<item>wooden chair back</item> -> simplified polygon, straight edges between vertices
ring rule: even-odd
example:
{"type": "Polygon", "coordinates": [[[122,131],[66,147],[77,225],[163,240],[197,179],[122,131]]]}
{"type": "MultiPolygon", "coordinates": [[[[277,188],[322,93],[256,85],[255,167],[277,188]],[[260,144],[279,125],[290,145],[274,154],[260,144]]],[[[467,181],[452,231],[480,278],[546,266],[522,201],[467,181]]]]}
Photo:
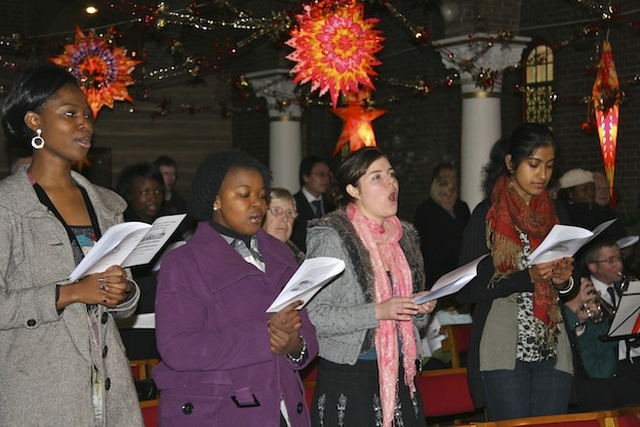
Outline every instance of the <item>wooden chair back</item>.
{"type": "Polygon", "coordinates": [[[478,427],[519,427],[523,426],[532,427],[551,427],[555,426],[562,427],[610,427],[605,421],[608,415],[604,412],[590,412],[586,413],[577,413],[554,415],[513,419],[489,422],[484,422],[478,423],[478,427]]]}
{"type": "Polygon", "coordinates": [[[452,325],[447,325],[441,326],[446,336],[446,337],[441,343],[443,351],[449,351],[451,355],[451,362],[452,368],[459,368],[463,366],[459,355],[469,353],[471,332],[471,324],[454,324],[452,325]]]}

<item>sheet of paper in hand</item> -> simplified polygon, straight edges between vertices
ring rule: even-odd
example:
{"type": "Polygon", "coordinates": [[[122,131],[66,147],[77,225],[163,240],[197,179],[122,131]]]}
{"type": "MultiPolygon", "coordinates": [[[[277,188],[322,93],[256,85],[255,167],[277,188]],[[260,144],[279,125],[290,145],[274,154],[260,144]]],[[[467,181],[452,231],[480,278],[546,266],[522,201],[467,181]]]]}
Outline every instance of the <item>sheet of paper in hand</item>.
{"type": "Polygon", "coordinates": [[[422,304],[454,293],[460,290],[474,278],[477,274],[477,269],[479,262],[490,254],[487,253],[464,265],[440,277],[432,287],[430,293],[420,296],[414,300],[416,304],[422,304]]]}
{"type": "Polygon", "coordinates": [[[284,287],[279,295],[267,310],[268,313],[274,313],[279,311],[294,301],[302,300],[303,304],[296,308],[300,309],[326,284],[332,279],[343,271],[345,267],[344,261],[330,257],[319,257],[305,260],[284,287]]]}
{"type": "Polygon", "coordinates": [[[592,231],[580,227],[556,224],[543,241],[529,256],[529,261],[530,265],[534,265],[555,260],[564,257],[571,257],[583,246],[596,237],[612,224],[617,219],[612,219],[599,225],[592,231]]]}
{"type": "Polygon", "coordinates": [[[89,274],[101,272],[113,265],[119,265],[126,268],[149,263],[155,255],[164,245],[187,215],[185,213],[158,217],[152,225],[135,221],[118,224],[109,228],[77,266],[69,277],[71,283],[89,274]]]}

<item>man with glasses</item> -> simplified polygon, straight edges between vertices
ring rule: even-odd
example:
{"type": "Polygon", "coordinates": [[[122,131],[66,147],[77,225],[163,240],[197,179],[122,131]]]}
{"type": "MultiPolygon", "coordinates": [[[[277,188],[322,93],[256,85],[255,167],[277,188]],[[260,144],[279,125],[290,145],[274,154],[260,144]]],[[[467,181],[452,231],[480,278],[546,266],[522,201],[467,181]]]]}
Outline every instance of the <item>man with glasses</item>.
{"type": "Polygon", "coordinates": [[[622,293],[620,286],[623,276],[623,257],[615,241],[606,237],[600,237],[584,248],[580,257],[589,277],[583,277],[580,290],[573,298],[565,303],[564,310],[567,329],[572,332],[570,338],[576,351],[574,360],[578,400],[576,410],[584,412],[640,404],[640,349],[634,347],[634,343],[626,341],[604,341],[600,338],[607,333],[612,318],[606,311],[603,318],[596,315],[594,299],[599,296],[601,306],[605,304],[613,309],[619,304],[622,293]]]}
{"type": "Polygon", "coordinates": [[[324,196],[329,187],[331,179],[331,173],[328,162],[323,158],[316,156],[305,157],[301,162],[299,173],[299,180],[301,188],[294,196],[296,203],[298,215],[294,224],[291,240],[301,251],[306,253],[306,240],[307,224],[310,219],[318,218],[331,211],[328,200],[324,196]]]}
{"type": "MultiPolygon", "coordinates": [[[[597,240],[585,250],[583,255],[584,263],[590,273],[595,289],[606,302],[615,308],[619,304],[622,293],[620,286],[623,277],[623,257],[617,243],[612,240],[602,238],[597,240]]],[[[636,342],[620,341],[618,345],[618,375],[634,375],[640,382],[640,350],[636,342]]]]}

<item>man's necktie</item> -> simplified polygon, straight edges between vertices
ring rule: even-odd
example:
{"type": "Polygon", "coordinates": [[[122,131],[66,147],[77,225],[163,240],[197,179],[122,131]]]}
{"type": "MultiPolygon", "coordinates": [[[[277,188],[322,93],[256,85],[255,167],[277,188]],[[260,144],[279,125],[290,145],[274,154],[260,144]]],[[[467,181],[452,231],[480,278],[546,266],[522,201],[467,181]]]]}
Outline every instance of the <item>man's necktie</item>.
{"type": "Polygon", "coordinates": [[[607,288],[607,292],[609,293],[612,303],[612,307],[614,307],[615,308],[617,304],[616,295],[615,289],[614,289],[613,285],[612,285],[607,288]]]}
{"type": "Polygon", "coordinates": [[[321,201],[319,200],[315,200],[311,202],[311,203],[314,209],[314,213],[316,218],[318,218],[322,217],[322,208],[321,201]]]}

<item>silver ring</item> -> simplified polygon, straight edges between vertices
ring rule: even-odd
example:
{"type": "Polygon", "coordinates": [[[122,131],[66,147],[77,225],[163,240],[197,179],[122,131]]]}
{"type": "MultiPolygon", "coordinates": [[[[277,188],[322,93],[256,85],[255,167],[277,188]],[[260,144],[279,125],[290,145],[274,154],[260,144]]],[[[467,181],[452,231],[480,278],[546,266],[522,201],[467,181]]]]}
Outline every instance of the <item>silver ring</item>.
{"type": "Polygon", "coordinates": [[[105,281],[104,277],[98,277],[98,282],[102,283],[103,282],[105,281]]]}
{"type": "Polygon", "coordinates": [[[104,285],[100,285],[100,290],[104,291],[106,290],[106,286],[104,285]]]}

